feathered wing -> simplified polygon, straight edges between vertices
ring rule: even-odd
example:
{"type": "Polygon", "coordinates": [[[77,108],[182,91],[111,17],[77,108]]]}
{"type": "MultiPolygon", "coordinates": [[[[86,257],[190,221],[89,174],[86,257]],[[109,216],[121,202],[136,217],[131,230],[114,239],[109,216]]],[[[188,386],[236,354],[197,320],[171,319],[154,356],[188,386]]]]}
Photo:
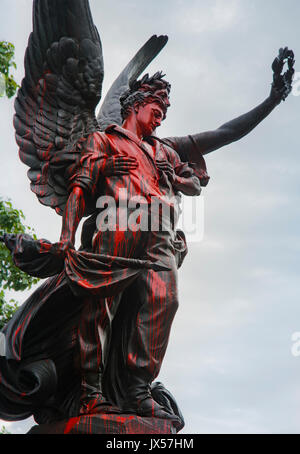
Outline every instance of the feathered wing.
{"type": "Polygon", "coordinates": [[[79,138],[99,128],[95,116],[95,109],[100,100],[104,72],[101,42],[98,32],[93,22],[88,0],[33,0],[33,30],[30,36],[25,56],[25,76],[16,98],[14,123],[20,158],[30,169],[28,175],[31,182],[31,189],[37,196],[40,202],[55,209],[61,215],[68,197],[67,182],[64,177],[65,162],[76,159],[72,151],[79,138]]]}
{"type": "Polygon", "coordinates": [[[104,100],[98,115],[97,118],[99,126],[102,131],[109,125],[113,123],[120,125],[122,124],[120,101],[120,97],[129,87],[130,81],[137,79],[144,70],[159,53],[166,44],[168,40],[168,37],[163,35],[159,36],[153,35],[136,54],[116,79],[109,90],[104,100]]]}

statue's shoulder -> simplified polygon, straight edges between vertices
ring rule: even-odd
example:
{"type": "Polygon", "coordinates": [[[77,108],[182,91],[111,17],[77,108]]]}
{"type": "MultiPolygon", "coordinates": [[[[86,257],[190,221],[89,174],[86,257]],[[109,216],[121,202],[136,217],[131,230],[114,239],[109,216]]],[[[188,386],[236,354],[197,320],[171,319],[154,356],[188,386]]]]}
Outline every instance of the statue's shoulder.
{"type": "Polygon", "coordinates": [[[167,139],[161,139],[157,137],[153,137],[156,147],[161,152],[167,157],[169,161],[173,162],[174,161],[180,161],[180,157],[175,148],[176,147],[173,147],[171,142],[170,141],[169,143],[167,139]]]}
{"type": "Polygon", "coordinates": [[[110,145],[110,138],[109,134],[105,131],[95,130],[97,131],[95,131],[91,133],[83,139],[83,148],[85,148],[85,151],[93,152],[94,153],[105,152],[110,145]]]}
{"type": "Polygon", "coordinates": [[[103,144],[112,145],[116,136],[120,136],[122,133],[122,128],[119,126],[115,124],[111,124],[104,129],[106,130],[100,131],[100,130],[94,133],[95,135],[95,139],[99,144],[103,144]]]}

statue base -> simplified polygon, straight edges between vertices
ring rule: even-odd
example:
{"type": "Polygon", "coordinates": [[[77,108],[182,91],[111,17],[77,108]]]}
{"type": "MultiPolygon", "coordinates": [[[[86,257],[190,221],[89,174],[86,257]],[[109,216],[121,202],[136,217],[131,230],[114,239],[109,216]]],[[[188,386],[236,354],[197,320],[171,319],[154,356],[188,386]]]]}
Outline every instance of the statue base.
{"type": "Polygon", "coordinates": [[[59,421],[48,424],[37,425],[32,427],[28,433],[29,434],[101,434],[105,435],[112,434],[176,434],[177,431],[171,420],[148,417],[141,417],[136,415],[122,414],[91,414],[71,418],[67,420],[59,421]]]}

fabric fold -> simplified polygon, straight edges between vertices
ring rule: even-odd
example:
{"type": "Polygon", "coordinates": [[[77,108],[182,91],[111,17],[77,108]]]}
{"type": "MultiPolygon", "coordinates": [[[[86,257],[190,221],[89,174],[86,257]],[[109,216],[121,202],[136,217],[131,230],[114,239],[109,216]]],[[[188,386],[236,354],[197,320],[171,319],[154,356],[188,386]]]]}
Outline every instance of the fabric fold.
{"type": "Polygon", "coordinates": [[[157,271],[164,270],[170,270],[167,266],[157,261],[145,260],[98,254],[70,249],[65,253],[59,250],[58,243],[53,244],[44,239],[35,240],[30,236],[26,234],[5,234],[3,238],[6,245],[11,252],[14,263],[21,270],[32,276],[40,278],[47,278],[58,274],[64,271],[68,283],[73,293],[77,296],[86,296],[90,295],[102,297],[115,296],[126,288],[140,273],[144,269],[153,269],[157,271]]]}

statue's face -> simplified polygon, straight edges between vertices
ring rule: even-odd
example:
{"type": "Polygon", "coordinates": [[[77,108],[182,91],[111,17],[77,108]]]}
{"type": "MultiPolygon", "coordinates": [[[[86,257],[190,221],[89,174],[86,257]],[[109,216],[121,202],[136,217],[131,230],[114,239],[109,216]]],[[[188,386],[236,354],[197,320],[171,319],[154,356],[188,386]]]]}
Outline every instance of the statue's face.
{"type": "Polygon", "coordinates": [[[153,103],[148,103],[144,105],[138,105],[136,109],[136,120],[143,136],[144,137],[152,135],[156,128],[159,127],[164,117],[164,113],[160,105],[155,102],[151,102],[153,103]]]}

